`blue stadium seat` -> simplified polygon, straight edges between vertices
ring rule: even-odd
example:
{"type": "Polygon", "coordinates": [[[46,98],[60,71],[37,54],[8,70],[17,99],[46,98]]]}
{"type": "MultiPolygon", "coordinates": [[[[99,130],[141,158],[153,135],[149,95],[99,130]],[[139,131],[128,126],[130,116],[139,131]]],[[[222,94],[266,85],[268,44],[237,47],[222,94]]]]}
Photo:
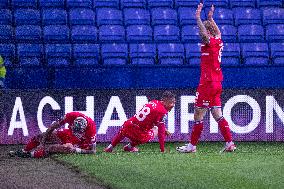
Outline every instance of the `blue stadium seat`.
{"type": "Polygon", "coordinates": [[[12,15],[10,10],[8,9],[0,9],[0,24],[3,25],[10,25],[12,22],[12,15]]]}
{"type": "Polygon", "coordinates": [[[229,4],[229,0],[207,0],[203,1],[205,6],[207,7],[211,7],[211,5],[213,5],[217,7],[223,7],[227,8],[229,4]]]}
{"type": "Polygon", "coordinates": [[[40,26],[32,25],[20,25],[22,26],[17,26],[15,30],[15,37],[18,43],[19,42],[37,43],[40,43],[42,38],[42,34],[41,33],[42,31],[40,26]]]}
{"type": "Polygon", "coordinates": [[[154,40],[157,42],[164,42],[168,41],[175,42],[180,41],[180,35],[179,28],[177,26],[171,25],[158,25],[154,27],[154,40]]]}
{"type": "Polygon", "coordinates": [[[79,7],[85,8],[83,7],[88,8],[92,8],[92,0],[66,0],[66,7],[69,8],[81,8],[79,7]]]}
{"type": "Polygon", "coordinates": [[[257,6],[260,7],[269,7],[267,6],[276,7],[280,7],[282,6],[283,8],[283,4],[284,2],[281,0],[256,0],[257,2],[257,6]]]}
{"type": "Polygon", "coordinates": [[[65,0],[39,0],[39,7],[45,8],[49,7],[56,8],[64,8],[65,6],[65,0]]]}
{"type": "Polygon", "coordinates": [[[194,7],[196,8],[200,1],[201,0],[175,0],[175,6],[176,8],[181,7],[194,7]]]}
{"type": "Polygon", "coordinates": [[[146,0],[121,0],[121,7],[122,9],[125,8],[137,7],[138,8],[146,8],[146,4],[147,4],[146,0]]]}
{"type": "Polygon", "coordinates": [[[184,46],[185,50],[185,54],[186,62],[187,64],[195,66],[199,66],[200,64],[201,47],[201,43],[186,43],[184,46]]]}
{"type": "Polygon", "coordinates": [[[127,41],[131,42],[140,41],[146,42],[147,41],[152,41],[152,32],[153,34],[152,28],[148,25],[130,25],[132,26],[128,26],[126,30],[127,34],[127,41]]]}
{"type": "Polygon", "coordinates": [[[130,60],[131,64],[148,64],[152,65],[155,64],[156,52],[156,44],[152,43],[153,44],[148,44],[143,43],[139,44],[130,44],[129,47],[129,52],[130,60]]]}
{"type": "Polygon", "coordinates": [[[94,8],[101,7],[108,7],[115,8],[119,8],[120,2],[119,4],[119,0],[94,0],[94,8]]]}
{"type": "Polygon", "coordinates": [[[103,64],[107,65],[111,64],[115,64],[122,65],[127,63],[128,51],[128,49],[127,44],[121,44],[114,43],[110,44],[102,44],[101,48],[101,52],[103,64]]]}
{"type": "Polygon", "coordinates": [[[239,41],[244,42],[263,42],[264,40],[264,31],[262,26],[260,25],[240,25],[238,28],[238,35],[239,41]]]}
{"type": "Polygon", "coordinates": [[[98,65],[100,55],[99,52],[99,45],[97,44],[74,44],[73,49],[73,54],[74,62],[75,66],[88,65],[98,65]]]}
{"type": "Polygon", "coordinates": [[[73,26],[71,32],[71,41],[74,43],[78,43],[82,42],[89,43],[95,43],[97,40],[97,28],[94,26],[89,25],[85,25],[83,26],[73,26]]]}
{"type": "Polygon", "coordinates": [[[0,25],[0,42],[5,43],[12,42],[13,40],[13,27],[9,25],[0,25]]]}
{"type": "Polygon", "coordinates": [[[47,61],[47,65],[50,66],[56,66],[54,67],[61,66],[68,66],[70,65],[71,49],[71,44],[48,44],[46,45],[45,46],[45,57],[47,61]]]}
{"type": "Polygon", "coordinates": [[[40,12],[38,10],[28,9],[16,9],[14,13],[15,25],[40,25],[41,21],[40,16],[40,12]]]}
{"type": "Polygon", "coordinates": [[[254,8],[255,6],[255,0],[230,0],[230,2],[231,8],[238,7],[249,7],[254,8]]]}
{"type": "Polygon", "coordinates": [[[280,42],[284,41],[284,24],[271,24],[266,26],[266,39],[271,42],[280,42]]]}
{"type": "Polygon", "coordinates": [[[72,25],[94,25],[95,23],[95,13],[92,9],[78,8],[76,9],[70,9],[69,16],[69,23],[72,25]]]}
{"type": "Polygon", "coordinates": [[[243,43],[242,45],[241,43],[241,48],[242,56],[244,60],[244,64],[247,65],[259,66],[268,65],[269,61],[269,56],[268,47],[267,43],[243,43]]]}
{"type": "Polygon", "coordinates": [[[99,29],[99,40],[103,42],[103,41],[110,42],[116,41],[117,42],[125,41],[125,31],[123,26],[117,25],[101,25],[99,29]]]}
{"type": "Polygon", "coordinates": [[[244,24],[256,24],[260,25],[262,24],[261,19],[261,11],[259,9],[247,8],[236,8],[234,9],[233,9],[235,16],[235,24],[236,26],[244,24]]]}
{"type": "Polygon", "coordinates": [[[43,31],[43,36],[44,42],[49,43],[53,43],[53,42],[57,43],[60,42],[64,43],[68,43],[69,39],[69,36],[70,32],[68,26],[64,25],[50,25],[48,26],[44,26],[43,31]]]}
{"type": "Polygon", "coordinates": [[[17,49],[17,54],[19,62],[21,66],[39,66],[41,65],[41,61],[43,54],[43,46],[40,44],[18,44],[17,49]]]}
{"type": "Polygon", "coordinates": [[[263,25],[272,24],[283,24],[284,22],[284,8],[266,8],[264,9],[263,10],[263,25]]]}
{"type": "Polygon", "coordinates": [[[221,58],[222,65],[232,65],[236,66],[240,65],[240,47],[239,43],[224,43],[224,45],[222,55],[222,60],[221,58]]]}
{"type": "Polygon", "coordinates": [[[66,10],[62,9],[43,9],[42,12],[42,23],[44,26],[47,25],[66,25],[67,23],[67,14],[66,10]]]}
{"type": "Polygon", "coordinates": [[[155,8],[151,10],[152,20],[152,24],[153,26],[157,25],[168,24],[176,25],[177,23],[177,13],[175,9],[165,8],[155,8]]]}
{"type": "Polygon", "coordinates": [[[174,0],[148,0],[148,7],[152,8],[155,7],[173,7],[174,0]]]}
{"type": "Polygon", "coordinates": [[[17,8],[35,8],[36,10],[37,6],[37,0],[11,0],[11,3],[12,7],[17,8]]]}
{"type": "Polygon", "coordinates": [[[140,24],[150,25],[150,12],[146,9],[134,8],[130,8],[128,9],[124,9],[124,18],[125,24],[126,26],[131,25],[142,25],[140,24]]]}
{"type": "Polygon", "coordinates": [[[157,44],[158,55],[159,63],[162,64],[173,64],[182,65],[184,62],[184,48],[183,44],[177,43],[167,43],[165,44],[157,44]]]}
{"type": "MultiPolygon", "coordinates": [[[[195,15],[196,9],[195,7],[179,7],[178,11],[179,19],[179,24],[183,26],[184,25],[196,25],[196,19],[195,15]]],[[[201,15],[201,19],[204,20],[205,18],[205,13],[202,9],[201,15]]]]}
{"type": "Polygon", "coordinates": [[[280,43],[271,43],[270,45],[271,53],[271,57],[273,61],[274,65],[284,65],[284,42],[280,43]]]}
{"type": "Polygon", "coordinates": [[[119,25],[123,25],[123,23],[122,12],[120,10],[109,8],[99,8],[101,9],[97,9],[97,24],[98,26],[105,25],[112,25],[114,24],[119,25]]]}
{"type": "MultiPolygon", "coordinates": [[[[218,25],[221,24],[226,25],[224,24],[229,24],[234,25],[233,11],[231,9],[223,8],[215,8],[214,17],[214,19],[218,25]]],[[[209,7],[205,9],[205,13],[208,14],[210,7],[209,7]]]]}
{"type": "Polygon", "coordinates": [[[5,8],[6,9],[9,5],[9,1],[11,0],[1,0],[0,3],[0,8],[5,8]]]}
{"type": "Polygon", "coordinates": [[[229,25],[220,25],[219,28],[222,34],[222,39],[227,42],[236,42],[237,40],[237,28],[235,26],[229,25]]]}
{"type": "Polygon", "coordinates": [[[0,44],[0,55],[4,58],[4,62],[5,66],[13,66],[13,61],[15,57],[15,45],[13,44],[0,44]]]}
{"type": "Polygon", "coordinates": [[[182,27],[181,37],[181,41],[184,42],[200,42],[199,31],[198,26],[194,25],[187,25],[182,27]]]}

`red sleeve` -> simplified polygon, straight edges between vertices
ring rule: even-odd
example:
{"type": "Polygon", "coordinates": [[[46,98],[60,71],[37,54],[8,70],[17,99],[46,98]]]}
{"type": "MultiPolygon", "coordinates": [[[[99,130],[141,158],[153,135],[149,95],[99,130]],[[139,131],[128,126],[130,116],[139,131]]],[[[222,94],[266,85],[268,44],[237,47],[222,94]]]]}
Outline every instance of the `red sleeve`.
{"type": "Polygon", "coordinates": [[[158,136],[160,147],[160,151],[163,152],[164,152],[165,140],[165,126],[164,122],[161,122],[157,125],[158,129],[158,136]]]}
{"type": "Polygon", "coordinates": [[[60,122],[60,125],[63,125],[67,123],[71,125],[72,123],[73,125],[74,120],[78,117],[80,117],[78,116],[84,117],[84,114],[77,112],[70,112],[69,114],[68,112],[60,122]]]}

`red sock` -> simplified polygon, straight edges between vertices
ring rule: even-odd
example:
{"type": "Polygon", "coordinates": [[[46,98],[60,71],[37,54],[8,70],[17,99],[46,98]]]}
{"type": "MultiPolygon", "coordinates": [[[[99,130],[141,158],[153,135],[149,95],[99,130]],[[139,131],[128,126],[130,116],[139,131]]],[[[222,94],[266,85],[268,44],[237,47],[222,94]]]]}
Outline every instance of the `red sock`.
{"type": "Polygon", "coordinates": [[[222,135],[224,138],[226,142],[230,142],[232,141],[232,137],[229,126],[228,122],[226,121],[224,117],[222,117],[217,121],[218,123],[218,125],[222,135]]]}
{"type": "Polygon", "coordinates": [[[45,151],[42,147],[41,149],[37,149],[31,152],[31,157],[36,158],[43,158],[45,155],[45,151]]]}
{"type": "Polygon", "coordinates": [[[37,136],[36,136],[32,138],[24,148],[25,151],[28,152],[29,152],[33,149],[37,147],[40,143],[37,136]]]}
{"type": "Polygon", "coordinates": [[[195,122],[191,135],[190,141],[193,146],[196,146],[198,142],[202,132],[203,128],[203,121],[197,121],[199,122],[195,122]]]}
{"type": "Polygon", "coordinates": [[[111,144],[114,148],[119,142],[125,138],[125,137],[122,131],[119,131],[119,132],[114,138],[111,143],[111,144]]]}

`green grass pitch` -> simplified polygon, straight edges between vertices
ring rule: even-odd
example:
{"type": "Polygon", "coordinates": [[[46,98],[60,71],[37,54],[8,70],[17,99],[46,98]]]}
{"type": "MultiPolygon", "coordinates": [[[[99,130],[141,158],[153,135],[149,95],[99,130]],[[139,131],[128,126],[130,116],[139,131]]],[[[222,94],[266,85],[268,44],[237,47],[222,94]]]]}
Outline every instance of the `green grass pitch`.
{"type": "Polygon", "coordinates": [[[206,142],[198,144],[197,154],[181,154],[175,151],[175,147],[183,144],[181,143],[166,143],[166,153],[163,154],[159,152],[159,143],[152,143],[141,145],[139,153],[128,153],[122,151],[122,145],[117,146],[114,153],[106,153],[102,152],[103,148],[107,144],[102,144],[98,145],[98,153],[95,155],[60,155],[54,157],[58,159],[72,165],[86,174],[96,178],[102,184],[111,188],[139,189],[146,188],[155,189],[153,188],[170,189],[189,189],[193,188],[216,189],[226,188],[245,189],[263,189],[267,188],[280,189],[284,189],[284,143],[268,142],[241,142],[237,143],[237,151],[230,153],[219,153],[223,146],[223,143],[217,142],[206,142]]]}

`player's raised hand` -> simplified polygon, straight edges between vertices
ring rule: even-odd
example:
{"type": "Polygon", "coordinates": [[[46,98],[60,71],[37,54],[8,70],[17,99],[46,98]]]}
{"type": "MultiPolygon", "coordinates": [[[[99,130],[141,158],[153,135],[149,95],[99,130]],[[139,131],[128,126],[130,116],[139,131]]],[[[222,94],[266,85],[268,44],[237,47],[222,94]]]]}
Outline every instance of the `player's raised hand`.
{"type": "Polygon", "coordinates": [[[173,134],[171,133],[167,130],[165,132],[166,137],[167,136],[171,136],[173,134]]]}
{"type": "Polygon", "coordinates": [[[201,3],[200,2],[196,11],[196,18],[199,19],[200,17],[201,11],[203,7],[203,4],[201,3]]]}
{"type": "Polygon", "coordinates": [[[212,20],[213,19],[214,9],[215,11],[214,5],[212,5],[210,10],[209,11],[208,16],[208,20],[212,20]]]}

